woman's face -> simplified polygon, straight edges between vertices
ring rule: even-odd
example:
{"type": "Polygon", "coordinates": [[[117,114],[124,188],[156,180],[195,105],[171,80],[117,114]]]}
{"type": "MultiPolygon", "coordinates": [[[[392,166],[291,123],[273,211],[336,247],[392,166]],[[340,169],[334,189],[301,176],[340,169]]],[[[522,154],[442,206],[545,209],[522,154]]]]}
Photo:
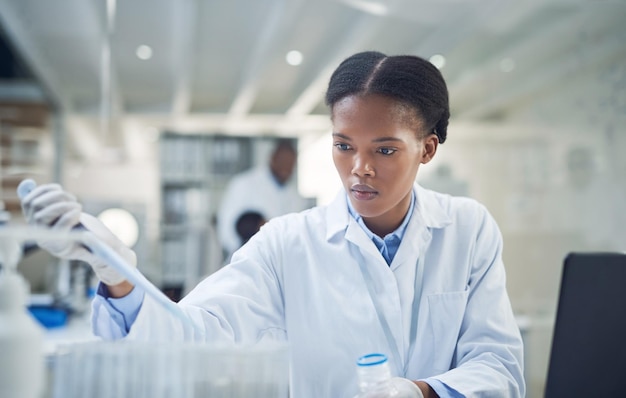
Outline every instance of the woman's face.
{"type": "Polygon", "coordinates": [[[337,102],[332,109],[333,133],[333,159],[341,180],[354,208],[363,218],[367,226],[376,234],[382,237],[396,229],[400,225],[410,206],[411,192],[420,164],[428,162],[435,153],[438,141],[434,134],[426,134],[423,130],[421,119],[411,113],[411,109],[388,97],[377,95],[349,96],[337,102]]]}

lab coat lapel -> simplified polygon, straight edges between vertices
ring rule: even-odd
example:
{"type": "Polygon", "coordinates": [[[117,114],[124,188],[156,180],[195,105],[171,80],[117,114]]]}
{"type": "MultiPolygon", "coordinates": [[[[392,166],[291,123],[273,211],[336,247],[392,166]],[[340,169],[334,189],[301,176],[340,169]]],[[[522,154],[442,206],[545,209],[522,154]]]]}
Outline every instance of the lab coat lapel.
{"type": "Polygon", "coordinates": [[[408,262],[412,268],[417,263],[417,259],[423,254],[431,240],[432,234],[430,229],[426,226],[417,213],[414,213],[411,218],[404,235],[401,243],[391,265],[391,269],[395,272],[397,268],[404,265],[408,262]]]}
{"type": "Polygon", "coordinates": [[[399,286],[407,308],[403,311],[404,331],[404,340],[403,353],[406,357],[404,375],[408,374],[412,362],[416,355],[423,351],[425,341],[418,341],[418,328],[424,329],[424,306],[428,304],[424,299],[424,287],[428,285],[429,276],[437,265],[429,259],[429,250],[433,237],[434,230],[446,227],[452,223],[450,215],[441,205],[440,201],[432,191],[426,190],[416,184],[414,190],[416,197],[415,209],[393,263],[394,271],[398,278],[399,286]]]}
{"type": "Polygon", "coordinates": [[[418,309],[413,307],[414,303],[419,304],[421,300],[414,300],[417,270],[418,265],[424,267],[424,261],[419,261],[426,251],[432,237],[431,231],[425,224],[418,213],[417,205],[412,215],[398,250],[390,266],[396,281],[398,292],[398,300],[399,316],[396,337],[400,351],[403,367],[399,374],[404,375],[409,355],[415,350],[411,348],[411,324],[419,319],[417,315],[418,309]]]}
{"type": "Polygon", "coordinates": [[[431,191],[426,190],[415,183],[414,188],[414,193],[416,196],[416,201],[414,210],[400,245],[392,263],[391,268],[395,271],[398,267],[407,262],[414,266],[417,262],[418,258],[424,254],[428,247],[432,238],[432,229],[444,227],[451,222],[449,217],[438,202],[434,198],[431,191]]]}
{"type": "Polygon", "coordinates": [[[417,264],[419,257],[425,255],[427,249],[431,241],[433,229],[445,227],[451,223],[450,217],[436,200],[433,195],[432,191],[427,190],[416,184],[414,186],[414,192],[416,196],[416,201],[414,210],[397,253],[390,267],[394,270],[402,264],[408,262],[413,265],[417,264]]]}
{"type": "Polygon", "coordinates": [[[356,221],[351,220],[345,235],[351,253],[359,268],[363,278],[364,287],[367,291],[371,302],[371,309],[377,316],[379,329],[387,344],[386,352],[389,357],[394,375],[402,373],[405,356],[401,345],[402,341],[402,321],[400,301],[400,297],[395,277],[375,245],[363,231],[356,221]]]}
{"type": "Polygon", "coordinates": [[[327,225],[326,238],[329,242],[334,238],[343,234],[346,240],[356,245],[366,258],[373,258],[380,259],[386,266],[386,262],[372,241],[349,213],[347,203],[347,198],[344,190],[341,191],[329,206],[326,218],[327,225]]]}
{"type": "Polygon", "coordinates": [[[371,239],[367,235],[360,225],[352,218],[350,218],[345,237],[348,241],[356,245],[365,259],[379,259],[386,267],[386,262],[371,239]]]}
{"type": "MultiPolygon", "coordinates": [[[[402,374],[405,354],[402,348],[402,316],[398,286],[394,275],[376,246],[357,222],[349,215],[345,236],[357,265],[360,269],[372,303],[372,310],[376,312],[380,324],[381,332],[385,335],[388,346],[387,351],[394,374],[402,374]]],[[[347,203],[344,202],[345,209],[347,213],[347,203]]]]}

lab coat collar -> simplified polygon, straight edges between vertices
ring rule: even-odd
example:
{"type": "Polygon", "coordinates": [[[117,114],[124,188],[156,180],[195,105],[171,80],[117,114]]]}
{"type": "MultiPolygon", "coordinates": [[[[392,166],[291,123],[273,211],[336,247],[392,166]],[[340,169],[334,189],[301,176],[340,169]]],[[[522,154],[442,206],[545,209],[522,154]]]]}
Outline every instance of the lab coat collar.
{"type": "MultiPolygon", "coordinates": [[[[419,215],[411,218],[421,220],[426,228],[442,228],[452,223],[452,219],[442,204],[442,198],[436,193],[430,190],[425,189],[416,183],[413,189],[416,196],[416,202],[414,211],[414,215],[419,215]]],[[[347,202],[348,199],[344,189],[342,189],[328,207],[326,218],[327,231],[325,240],[329,241],[336,235],[346,230],[349,224],[350,218],[347,202]]]]}

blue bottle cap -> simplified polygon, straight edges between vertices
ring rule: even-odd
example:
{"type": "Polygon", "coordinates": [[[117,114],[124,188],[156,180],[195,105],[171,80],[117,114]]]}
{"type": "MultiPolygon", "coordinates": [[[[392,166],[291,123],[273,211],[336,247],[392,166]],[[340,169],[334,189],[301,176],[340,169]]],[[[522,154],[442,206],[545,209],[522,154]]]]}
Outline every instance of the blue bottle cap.
{"type": "Polygon", "coordinates": [[[358,358],[357,363],[358,366],[372,366],[381,364],[387,362],[387,358],[385,354],[377,353],[371,353],[358,358]]]}

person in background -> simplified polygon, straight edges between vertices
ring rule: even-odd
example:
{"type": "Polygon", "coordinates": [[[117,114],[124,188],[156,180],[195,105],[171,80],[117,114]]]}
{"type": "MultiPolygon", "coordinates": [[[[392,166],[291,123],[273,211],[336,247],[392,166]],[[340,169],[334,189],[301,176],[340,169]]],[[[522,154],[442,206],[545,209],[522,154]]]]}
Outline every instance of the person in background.
{"type": "MultiPolygon", "coordinates": [[[[378,52],[362,52],[345,59],[332,74],[326,95],[332,122],[332,156],[343,187],[331,204],[271,219],[232,257],[231,263],[202,281],[178,305],[202,331],[198,332],[158,306],[155,301],[122,277],[115,278],[103,268],[95,267],[103,282],[93,303],[93,329],[103,339],[184,340],[245,344],[287,340],[291,349],[291,395],[298,398],[353,397],[357,391],[356,358],[375,351],[388,355],[391,373],[425,397],[524,397],[523,342],[507,295],[500,229],[485,207],[473,199],[442,194],[423,188],[415,182],[420,166],[428,164],[446,139],[450,113],[447,88],[439,69],[417,55],[388,56],[378,52]]],[[[22,202],[28,222],[63,230],[75,226],[81,219],[80,204],[61,188],[36,187],[22,202]]],[[[52,252],[68,257],[86,257],[84,248],[74,244],[52,252]]]]}
{"type": "Polygon", "coordinates": [[[236,225],[236,230],[239,237],[241,246],[248,242],[249,239],[260,230],[261,226],[267,222],[264,216],[258,212],[254,211],[246,211],[237,218],[236,225]]]}
{"type": "Polygon", "coordinates": [[[264,215],[267,219],[293,212],[304,210],[306,206],[305,199],[299,195],[294,184],[290,184],[297,160],[297,153],[290,140],[286,139],[279,139],[274,148],[268,164],[245,171],[233,177],[229,183],[223,195],[217,216],[217,227],[219,239],[227,259],[242,245],[236,230],[237,217],[247,210],[255,211],[264,215]]]}

